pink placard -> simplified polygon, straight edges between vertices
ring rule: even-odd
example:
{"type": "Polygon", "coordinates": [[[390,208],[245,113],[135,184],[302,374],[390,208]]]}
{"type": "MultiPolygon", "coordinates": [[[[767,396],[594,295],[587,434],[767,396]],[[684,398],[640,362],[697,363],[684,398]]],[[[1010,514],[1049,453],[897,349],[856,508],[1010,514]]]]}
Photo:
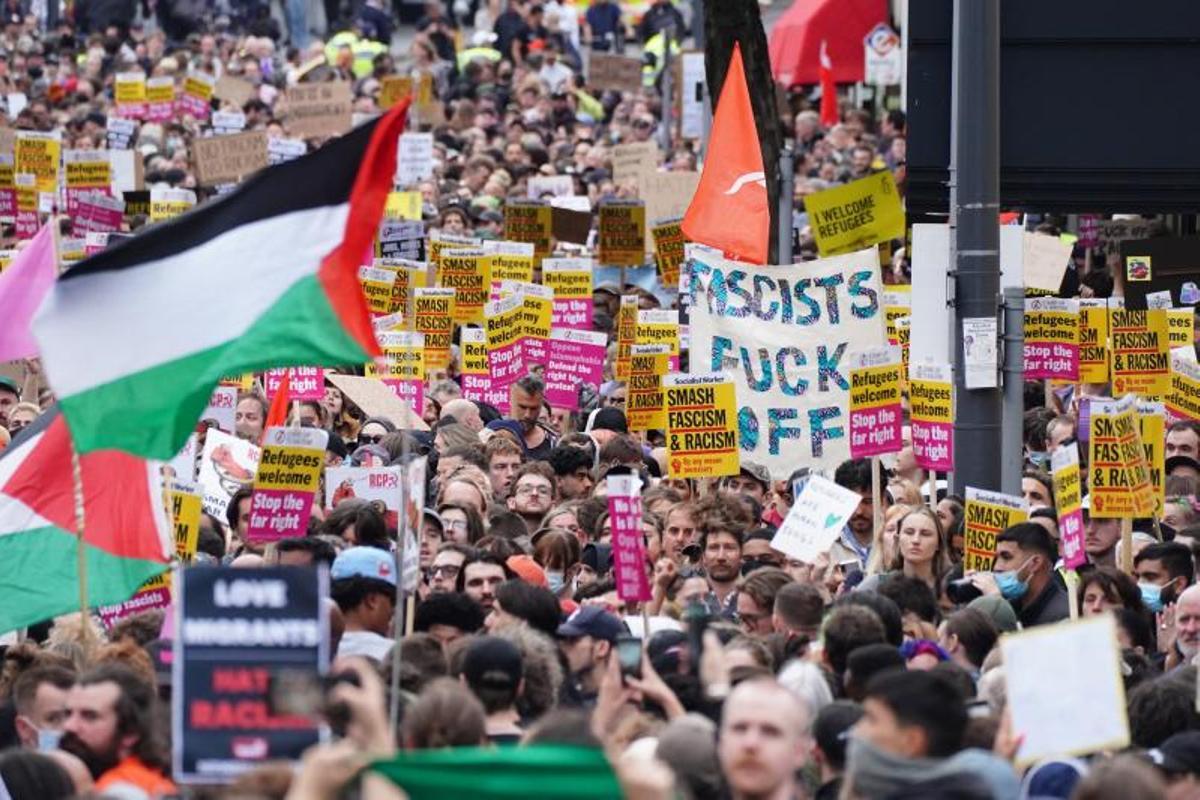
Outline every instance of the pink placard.
{"type": "Polygon", "coordinates": [[[1060,514],[1058,518],[1060,535],[1061,553],[1063,557],[1064,565],[1067,569],[1074,569],[1087,562],[1087,557],[1084,547],[1084,527],[1081,509],[1077,508],[1066,514],[1060,514]]]}
{"type": "Polygon", "coordinates": [[[289,374],[289,400],[320,400],[324,398],[325,391],[324,368],[320,367],[293,367],[268,370],[264,378],[264,385],[268,398],[273,397],[279,389],[285,372],[289,374]]]}
{"type": "Polygon", "coordinates": [[[158,608],[167,608],[171,603],[171,590],[169,586],[163,586],[143,591],[139,591],[128,600],[120,604],[98,607],[96,611],[106,629],[110,629],[117,622],[128,617],[158,608]]]}
{"type": "Polygon", "coordinates": [[[579,406],[579,388],[589,384],[596,393],[603,381],[603,370],[606,348],[606,335],[602,333],[580,331],[569,329],[554,329],[549,343],[547,364],[544,374],[546,387],[545,400],[554,408],[577,410],[579,406]]]}
{"type": "Polygon", "coordinates": [[[644,602],[652,599],[641,526],[642,510],[640,494],[640,481],[634,476],[625,475],[609,477],[608,507],[611,523],[613,560],[616,588],[620,599],[627,602],[644,602]]]}
{"type": "Polygon", "coordinates": [[[519,339],[512,344],[489,351],[488,355],[489,371],[492,389],[498,391],[502,390],[507,394],[508,387],[526,374],[528,369],[524,353],[523,340],[519,339]]]}
{"type": "Polygon", "coordinates": [[[68,192],[68,213],[72,219],[73,230],[77,235],[91,232],[102,233],[119,232],[123,221],[123,202],[112,197],[105,191],[88,190],[84,192],[75,193],[74,206],[71,207],[73,193],[68,192]]]}
{"type": "Polygon", "coordinates": [[[591,298],[557,298],[553,301],[552,310],[552,328],[567,328],[588,331],[592,330],[594,305],[591,298]]]}
{"type": "Polygon", "coordinates": [[[424,382],[419,380],[384,378],[383,383],[389,387],[397,397],[406,402],[417,415],[422,415],[424,411],[424,382]]]}
{"type": "Polygon", "coordinates": [[[155,122],[163,122],[173,120],[175,116],[176,104],[175,100],[159,102],[151,102],[147,103],[145,111],[145,120],[155,122]]]}
{"type": "Polygon", "coordinates": [[[35,212],[23,211],[17,211],[15,221],[16,235],[19,240],[32,239],[36,234],[39,228],[38,219],[38,214],[35,212]]]}
{"type": "Polygon", "coordinates": [[[247,530],[247,540],[256,543],[271,542],[305,535],[315,496],[309,492],[275,489],[255,489],[251,498],[250,518],[251,522],[247,530]]]}
{"type": "Polygon", "coordinates": [[[869,457],[895,452],[901,449],[902,437],[902,408],[900,403],[850,411],[850,454],[853,459],[869,457]]]}
{"type": "Polygon", "coordinates": [[[503,415],[507,415],[509,408],[509,394],[508,387],[494,387],[490,376],[477,374],[463,374],[461,385],[464,398],[488,404],[494,407],[503,415]]]}
{"type": "Polygon", "coordinates": [[[1077,381],[1079,372],[1079,346],[1045,342],[1025,342],[1023,351],[1024,373],[1026,379],[1057,379],[1077,381]]]}
{"type": "Polygon", "coordinates": [[[913,420],[911,424],[913,449],[916,462],[921,468],[942,472],[954,471],[953,437],[953,424],[913,420]]]}
{"type": "Polygon", "coordinates": [[[185,93],[176,99],[176,106],[179,113],[189,115],[201,121],[206,121],[209,117],[211,109],[210,102],[196,96],[185,93]]]}

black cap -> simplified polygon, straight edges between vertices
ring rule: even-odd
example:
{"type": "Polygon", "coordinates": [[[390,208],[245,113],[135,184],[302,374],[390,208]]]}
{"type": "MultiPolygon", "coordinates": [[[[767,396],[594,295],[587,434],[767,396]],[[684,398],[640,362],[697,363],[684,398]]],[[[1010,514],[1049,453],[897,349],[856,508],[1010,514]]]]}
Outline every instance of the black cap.
{"type": "Polygon", "coordinates": [[[492,636],[481,636],[469,645],[464,657],[462,672],[470,688],[483,688],[516,691],[523,674],[522,658],[519,650],[508,640],[492,636]]]}
{"type": "Polygon", "coordinates": [[[1180,775],[1189,774],[1200,775],[1200,731],[1184,731],[1173,735],[1168,738],[1159,746],[1158,750],[1161,755],[1161,761],[1156,761],[1163,771],[1173,775],[1180,775]]]}
{"type": "Polygon", "coordinates": [[[599,574],[606,574],[612,567],[612,553],[610,544],[591,542],[584,546],[581,556],[581,561],[586,565],[599,574]]]}
{"type": "Polygon", "coordinates": [[[1185,455],[1176,455],[1166,459],[1164,464],[1166,476],[1170,476],[1173,470],[1181,466],[1188,467],[1200,473],[1200,461],[1185,455]]]}
{"type": "Polygon", "coordinates": [[[344,440],[338,434],[330,432],[328,438],[325,450],[339,458],[343,459],[349,454],[344,440]]]}
{"type": "Polygon", "coordinates": [[[860,705],[851,701],[839,700],[824,706],[817,715],[813,725],[813,738],[832,768],[840,769],[845,765],[847,744],[849,731],[863,715],[863,710],[860,705]]]}
{"type": "Polygon", "coordinates": [[[598,409],[590,421],[587,430],[609,430],[624,434],[629,432],[625,415],[620,409],[611,406],[598,409]]]}

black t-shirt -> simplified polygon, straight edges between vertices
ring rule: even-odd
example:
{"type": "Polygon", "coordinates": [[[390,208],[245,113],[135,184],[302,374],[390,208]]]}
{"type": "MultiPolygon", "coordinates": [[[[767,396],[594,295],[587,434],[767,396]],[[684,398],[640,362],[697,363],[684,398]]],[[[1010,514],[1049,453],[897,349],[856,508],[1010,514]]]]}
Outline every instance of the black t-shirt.
{"type": "Polygon", "coordinates": [[[497,37],[495,46],[505,58],[510,57],[512,42],[516,40],[526,41],[530,28],[520,14],[513,10],[508,10],[498,16],[494,25],[494,32],[497,37]]]}

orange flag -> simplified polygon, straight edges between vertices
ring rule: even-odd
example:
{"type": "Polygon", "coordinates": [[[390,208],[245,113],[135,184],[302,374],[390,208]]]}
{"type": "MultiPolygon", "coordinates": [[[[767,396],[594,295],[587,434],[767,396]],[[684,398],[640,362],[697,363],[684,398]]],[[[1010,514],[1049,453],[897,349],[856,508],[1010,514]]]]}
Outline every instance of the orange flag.
{"type": "Polygon", "coordinates": [[[708,150],[698,186],[682,223],[682,229],[688,240],[719,248],[733,258],[759,264],[767,263],[770,215],[763,162],[739,45],[736,42],[715,112],[708,150]]]}

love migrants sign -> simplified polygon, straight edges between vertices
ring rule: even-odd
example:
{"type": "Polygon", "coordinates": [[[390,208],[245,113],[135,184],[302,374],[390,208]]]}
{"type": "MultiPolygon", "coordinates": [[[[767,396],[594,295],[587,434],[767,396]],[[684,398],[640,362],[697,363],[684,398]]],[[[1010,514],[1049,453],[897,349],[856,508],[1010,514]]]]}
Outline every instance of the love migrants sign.
{"type": "Polygon", "coordinates": [[[269,693],[272,683],[282,676],[309,675],[315,678],[325,672],[329,658],[327,611],[320,599],[328,595],[326,571],[297,567],[238,569],[226,567],[192,567],[180,571],[173,663],[173,773],[180,783],[223,783],[267,760],[298,760],[306,748],[323,740],[323,729],[314,717],[285,713],[270,706],[269,693]]]}
{"type": "Polygon", "coordinates": [[[849,401],[851,354],[886,344],[877,251],[870,249],[796,265],[759,267],[703,254],[685,263],[684,290],[692,296],[690,368],[695,373],[723,372],[733,378],[737,393],[739,445],[742,458],[765,465],[776,478],[783,479],[800,463],[831,470],[849,456],[849,401]]]}

